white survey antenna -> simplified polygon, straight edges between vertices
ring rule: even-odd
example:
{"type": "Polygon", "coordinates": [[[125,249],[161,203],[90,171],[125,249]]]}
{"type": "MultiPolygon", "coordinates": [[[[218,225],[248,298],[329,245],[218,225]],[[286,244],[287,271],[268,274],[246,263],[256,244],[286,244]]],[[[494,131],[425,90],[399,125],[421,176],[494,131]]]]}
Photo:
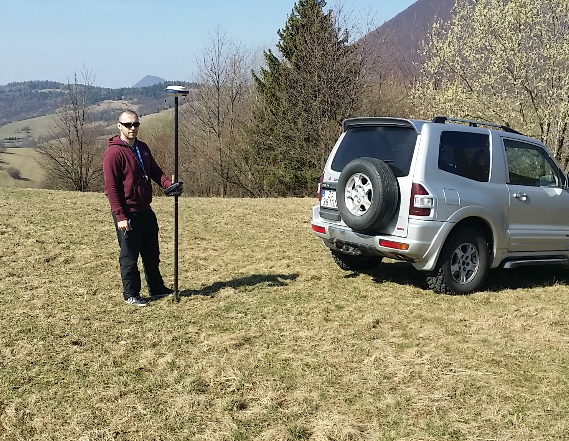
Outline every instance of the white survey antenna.
{"type": "Polygon", "coordinates": [[[168,96],[184,96],[189,94],[189,90],[183,86],[177,85],[171,85],[164,89],[168,96]]]}

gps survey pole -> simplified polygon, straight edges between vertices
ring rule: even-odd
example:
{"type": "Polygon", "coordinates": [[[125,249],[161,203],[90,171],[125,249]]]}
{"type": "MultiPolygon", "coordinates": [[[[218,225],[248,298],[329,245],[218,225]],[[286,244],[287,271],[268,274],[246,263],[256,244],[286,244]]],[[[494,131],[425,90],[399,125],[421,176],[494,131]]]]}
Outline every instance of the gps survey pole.
{"type": "MultiPolygon", "coordinates": [[[[165,90],[168,96],[173,96],[175,100],[174,133],[174,177],[173,179],[174,183],[178,183],[178,96],[187,96],[189,92],[184,86],[168,86],[165,90]]],[[[174,300],[179,303],[178,274],[178,199],[179,193],[175,192],[171,193],[174,195],[174,288],[173,286],[174,294],[174,300]]]]}

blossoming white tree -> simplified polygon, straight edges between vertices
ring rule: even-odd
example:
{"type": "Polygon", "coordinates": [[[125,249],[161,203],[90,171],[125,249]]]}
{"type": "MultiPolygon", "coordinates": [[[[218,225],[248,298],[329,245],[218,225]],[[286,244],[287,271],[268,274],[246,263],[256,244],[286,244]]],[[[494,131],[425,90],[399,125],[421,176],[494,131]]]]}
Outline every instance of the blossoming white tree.
{"type": "Polygon", "coordinates": [[[457,0],[452,21],[448,24],[435,24],[422,52],[423,62],[420,76],[414,88],[419,113],[425,118],[434,114],[484,120],[506,125],[545,142],[566,169],[569,163],[568,125],[569,121],[569,0],[457,0]]]}

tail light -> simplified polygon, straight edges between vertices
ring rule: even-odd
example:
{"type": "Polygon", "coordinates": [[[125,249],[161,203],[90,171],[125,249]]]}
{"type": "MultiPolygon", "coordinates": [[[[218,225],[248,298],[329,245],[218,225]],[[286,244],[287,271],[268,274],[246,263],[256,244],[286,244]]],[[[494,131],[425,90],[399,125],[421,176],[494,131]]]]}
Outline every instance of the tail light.
{"type": "Polygon", "coordinates": [[[318,200],[321,201],[322,193],[321,185],[324,179],[324,173],[322,173],[318,184],[318,200]]]}
{"type": "Polygon", "coordinates": [[[434,199],[429,193],[422,185],[417,183],[413,183],[412,185],[410,205],[409,212],[410,215],[421,216],[430,216],[431,210],[434,206],[434,199]]]}
{"type": "Polygon", "coordinates": [[[325,234],[326,234],[326,230],[325,227],[314,225],[312,225],[312,230],[318,233],[325,234]]]}
{"type": "Polygon", "coordinates": [[[379,240],[379,244],[380,246],[394,249],[403,250],[408,250],[409,248],[409,244],[385,240],[379,240]]]}

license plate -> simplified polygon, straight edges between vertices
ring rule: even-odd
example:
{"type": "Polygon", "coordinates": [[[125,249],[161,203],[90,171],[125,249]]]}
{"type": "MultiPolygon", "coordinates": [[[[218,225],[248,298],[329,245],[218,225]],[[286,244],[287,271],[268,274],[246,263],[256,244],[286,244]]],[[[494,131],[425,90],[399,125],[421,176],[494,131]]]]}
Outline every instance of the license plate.
{"type": "Polygon", "coordinates": [[[335,190],[323,189],[322,190],[320,205],[321,207],[337,209],[336,192],[335,190]]]}

